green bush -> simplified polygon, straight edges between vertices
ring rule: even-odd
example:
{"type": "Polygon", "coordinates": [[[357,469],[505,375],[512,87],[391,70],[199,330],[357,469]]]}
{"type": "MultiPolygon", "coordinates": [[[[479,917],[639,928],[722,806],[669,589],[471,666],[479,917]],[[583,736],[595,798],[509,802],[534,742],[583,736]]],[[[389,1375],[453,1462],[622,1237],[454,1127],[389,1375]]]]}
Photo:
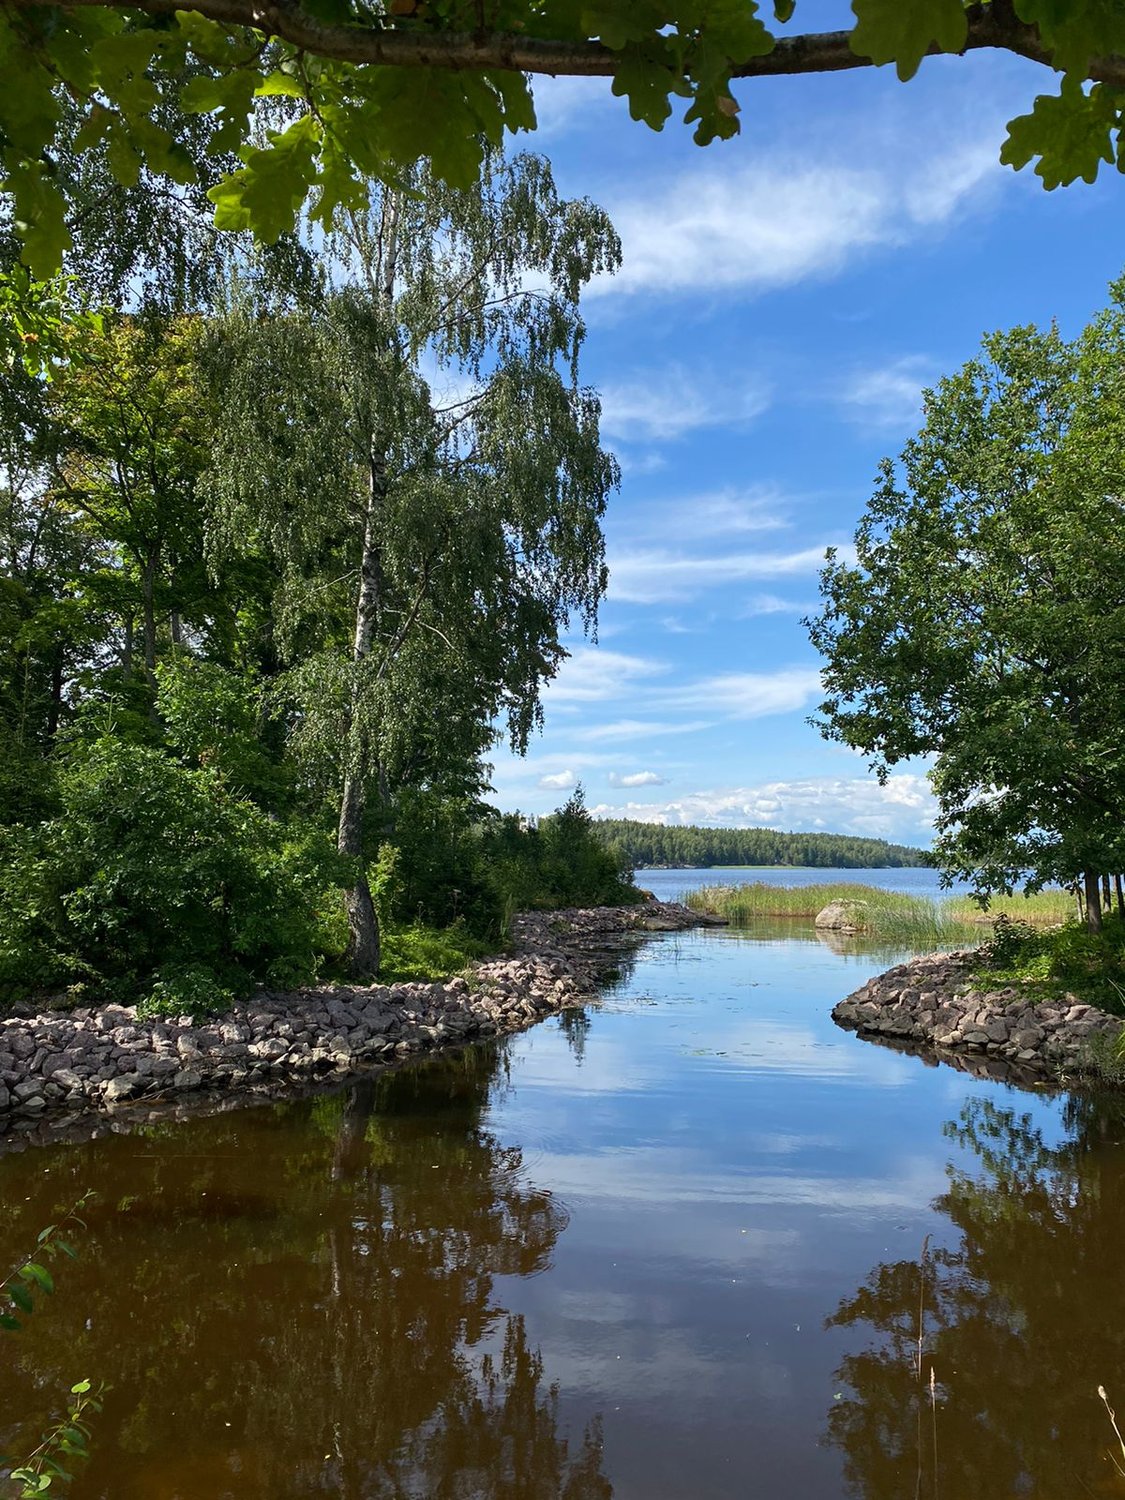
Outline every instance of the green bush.
{"type": "Polygon", "coordinates": [[[417,792],[398,801],[392,843],[381,846],[380,862],[387,860],[391,846],[397,853],[391,874],[382,887],[381,916],[390,923],[443,927],[461,925],[474,936],[495,941],[502,937],[515,910],[627,904],[640,899],[625,858],[615,846],[607,846],[598,839],[579,788],[562,809],[533,826],[516,814],[498,814],[469,799],[441,798],[417,792]]]}
{"type": "Polygon", "coordinates": [[[1069,993],[1114,1013],[1125,1013],[1125,924],[1116,915],[1106,919],[1101,931],[1094,934],[1074,920],[1056,929],[1038,931],[1023,922],[1000,920],[991,940],[981,948],[976,980],[991,984],[1019,982],[1037,984],[1046,995],[1058,996],[1069,993]]]}
{"type": "Polygon", "coordinates": [[[161,1009],[202,1009],[205,996],[244,993],[259,981],[285,987],[314,981],[323,959],[341,951],[338,899],[328,893],[344,879],[339,860],[326,837],[305,829],[293,830],[233,793],[218,771],[183,767],[160,751],[106,737],[77,753],[59,776],[60,815],[35,831],[7,830],[3,836],[0,888],[10,920],[0,951],[0,983],[46,988],[75,977],[92,980],[96,994],[123,996],[152,991],[148,1004],[161,1009]]]}

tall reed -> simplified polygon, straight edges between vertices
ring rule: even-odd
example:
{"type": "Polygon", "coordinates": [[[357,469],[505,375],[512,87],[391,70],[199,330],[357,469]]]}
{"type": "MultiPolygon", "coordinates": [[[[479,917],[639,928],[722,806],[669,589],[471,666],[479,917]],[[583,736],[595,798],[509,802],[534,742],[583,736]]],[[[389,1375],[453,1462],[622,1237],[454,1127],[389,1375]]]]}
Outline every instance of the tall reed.
{"type": "Polygon", "coordinates": [[[718,886],[700,888],[686,895],[686,905],[726,918],[734,925],[749,924],[760,918],[787,918],[811,922],[822,909],[834,901],[852,903],[857,925],[870,936],[904,943],[960,940],[967,943],[983,938],[985,929],[1000,913],[1039,925],[1056,925],[1071,915],[1071,898],[1064,892],[1049,891],[1030,897],[997,898],[985,912],[963,895],[938,898],[901,893],[852,882],[825,883],[803,886],[780,886],[757,882],[734,887],[718,886]]]}

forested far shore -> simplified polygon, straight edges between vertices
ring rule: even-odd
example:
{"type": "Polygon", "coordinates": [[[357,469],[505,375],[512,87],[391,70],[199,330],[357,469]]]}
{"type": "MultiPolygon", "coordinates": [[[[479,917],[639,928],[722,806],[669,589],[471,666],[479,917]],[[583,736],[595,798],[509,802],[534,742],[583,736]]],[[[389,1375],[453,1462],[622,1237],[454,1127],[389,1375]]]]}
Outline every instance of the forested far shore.
{"type": "Polygon", "coordinates": [[[715,828],[692,825],[662,825],[623,819],[596,819],[592,828],[606,843],[617,847],[634,869],[646,867],[781,866],[828,868],[895,868],[927,866],[931,861],[926,850],[876,839],[815,832],[800,833],[754,828],[715,828]]]}

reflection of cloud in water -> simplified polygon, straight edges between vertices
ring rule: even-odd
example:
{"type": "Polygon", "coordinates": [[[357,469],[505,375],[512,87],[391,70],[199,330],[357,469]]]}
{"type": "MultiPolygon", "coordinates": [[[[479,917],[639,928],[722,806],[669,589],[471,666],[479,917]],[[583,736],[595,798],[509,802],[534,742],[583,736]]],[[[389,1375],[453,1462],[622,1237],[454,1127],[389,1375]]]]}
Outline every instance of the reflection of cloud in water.
{"type": "Polygon", "coordinates": [[[537,1175],[571,1203],[604,1199],[638,1209],[695,1203],[702,1207],[724,1202],[758,1206],[808,1205],[824,1211],[862,1218],[874,1212],[912,1212],[942,1186],[944,1179],[940,1168],[927,1158],[906,1158],[897,1176],[841,1176],[838,1156],[823,1174],[765,1171],[752,1164],[746,1171],[713,1171],[706,1157],[672,1151],[666,1146],[624,1150],[617,1147],[602,1154],[546,1153],[539,1162],[537,1175]]]}

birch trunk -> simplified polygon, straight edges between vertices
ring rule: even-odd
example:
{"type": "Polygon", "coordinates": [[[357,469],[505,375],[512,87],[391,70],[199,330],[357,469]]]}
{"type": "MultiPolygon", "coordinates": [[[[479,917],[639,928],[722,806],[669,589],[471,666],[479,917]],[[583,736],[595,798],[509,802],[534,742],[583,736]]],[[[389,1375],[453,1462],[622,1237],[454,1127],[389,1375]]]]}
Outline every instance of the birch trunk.
{"type": "MultiPolygon", "coordinates": [[[[373,443],[368,465],[368,489],[352,655],[356,677],[348,735],[348,753],[341,799],[337,846],[340,852],[362,862],[363,856],[363,821],[370,756],[363,723],[356,711],[360,672],[371,653],[379,610],[380,576],[379,538],[386,487],[386,452],[373,443]]],[[[350,934],[347,962],[353,978],[373,977],[378,971],[381,953],[379,924],[368,881],[361,862],[356,882],[345,894],[350,934]]],[[[398,203],[394,193],[385,193],[380,231],[378,295],[386,302],[388,314],[393,305],[397,270],[398,203]]]]}

